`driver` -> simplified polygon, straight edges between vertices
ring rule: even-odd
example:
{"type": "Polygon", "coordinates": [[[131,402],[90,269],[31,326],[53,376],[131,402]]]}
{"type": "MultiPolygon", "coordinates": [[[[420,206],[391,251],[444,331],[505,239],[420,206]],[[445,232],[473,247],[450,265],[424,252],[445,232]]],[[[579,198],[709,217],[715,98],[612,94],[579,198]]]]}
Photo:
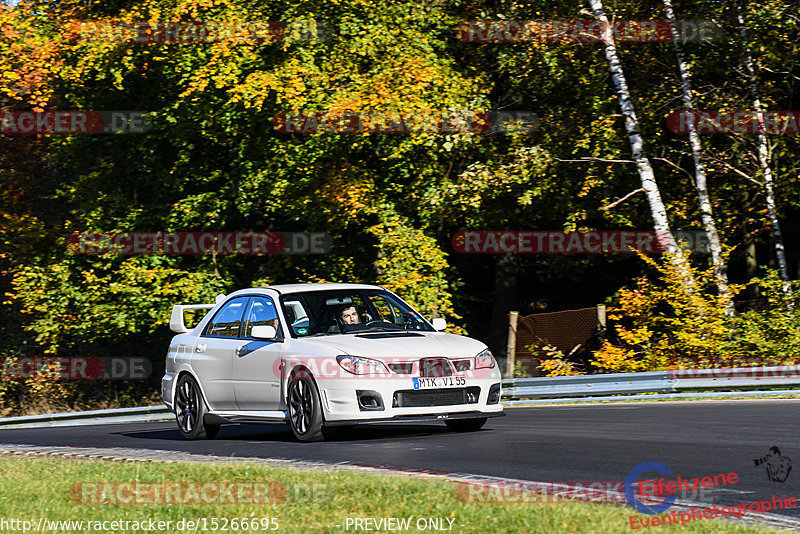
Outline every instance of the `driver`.
{"type": "Polygon", "coordinates": [[[339,311],[338,315],[340,320],[342,324],[347,325],[351,325],[360,324],[360,319],[355,305],[351,304],[343,306],[339,311]]]}

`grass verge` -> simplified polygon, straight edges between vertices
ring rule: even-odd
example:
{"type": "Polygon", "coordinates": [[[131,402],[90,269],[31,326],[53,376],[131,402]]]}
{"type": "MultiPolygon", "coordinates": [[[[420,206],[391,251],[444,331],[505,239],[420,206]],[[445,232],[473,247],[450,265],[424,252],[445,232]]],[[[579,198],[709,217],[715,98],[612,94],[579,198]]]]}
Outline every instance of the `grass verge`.
{"type": "MultiPolygon", "coordinates": [[[[82,527],[41,528],[38,532],[92,533],[187,532],[288,532],[293,533],[408,532],[442,531],[464,533],[609,533],[632,532],[628,522],[633,510],[627,506],[587,503],[467,503],[458,498],[465,495],[454,482],[338,471],[305,471],[266,467],[255,464],[135,463],[95,460],[27,459],[0,456],[0,532],[23,532],[21,523],[11,524],[9,520],[31,521],[29,532],[36,532],[41,518],[51,521],[83,521],[82,527]],[[398,524],[356,529],[355,518],[410,518],[407,529],[396,529],[398,524]],[[146,523],[151,520],[165,522],[160,528],[146,523]],[[186,521],[196,521],[196,528],[190,528],[186,521]],[[131,523],[114,525],[110,521],[127,521],[131,523]]],[[[647,529],[660,533],[763,533],[776,531],[744,524],[718,520],[703,520],[680,525],[669,525],[647,529]]]]}

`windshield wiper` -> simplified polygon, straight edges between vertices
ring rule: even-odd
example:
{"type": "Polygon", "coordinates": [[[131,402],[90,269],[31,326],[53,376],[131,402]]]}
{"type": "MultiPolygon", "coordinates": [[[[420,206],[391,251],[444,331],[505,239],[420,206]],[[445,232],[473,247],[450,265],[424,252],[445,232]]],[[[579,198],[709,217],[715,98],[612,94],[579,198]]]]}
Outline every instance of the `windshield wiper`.
{"type": "Polygon", "coordinates": [[[402,331],[406,329],[403,325],[400,325],[392,323],[385,323],[386,326],[382,325],[378,325],[370,326],[370,330],[391,331],[402,331]]]}

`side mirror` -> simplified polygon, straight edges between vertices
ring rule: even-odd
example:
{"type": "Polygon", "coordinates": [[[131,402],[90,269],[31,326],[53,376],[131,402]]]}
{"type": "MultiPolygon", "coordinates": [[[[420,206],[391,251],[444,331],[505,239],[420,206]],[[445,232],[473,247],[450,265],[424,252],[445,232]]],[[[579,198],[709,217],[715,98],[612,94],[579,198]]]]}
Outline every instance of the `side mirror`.
{"type": "Polygon", "coordinates": [[[447,328],[447,324],[445,319],[443,318],[433,318],[431,322],[433,326],[436,331],[443,331],[447,328]]]}
{"type": "Polygon", "coordinates": [[[277,331],[275,327],[271,325],[259,325],[253,327],[251,331],[251,336],[256,339],[267,340],[274,340],[277,336],[277,331]]]}

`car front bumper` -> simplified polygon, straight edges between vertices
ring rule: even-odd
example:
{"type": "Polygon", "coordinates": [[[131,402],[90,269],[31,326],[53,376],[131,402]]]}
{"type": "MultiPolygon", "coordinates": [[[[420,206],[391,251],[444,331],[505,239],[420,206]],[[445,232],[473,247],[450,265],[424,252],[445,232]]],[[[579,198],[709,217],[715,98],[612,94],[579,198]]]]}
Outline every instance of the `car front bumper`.
{"type": "Polygon", "coordinates": [[[339,426],[357,424],[390,423],[394,423],[407,422],[411,423],[452,420],[457,419],[467,419],[501,417],[507,415],[502,411],[484,412],[478,411],[463,412],[436,414],[403,415],[399,415],[392,417],[372,419],[335,420],[331,421],[326,421],[325,426],[339,426]]]}
{"type": "Polygon", "coordinates": [[[396,377],[377,379],[352,378],[322,379],[317,381],[325,419],[328,424],[342,423],[411,420],[418,417],[424,417],[430,420],[454,418],[468,413],[467,418],[503,416],[503,407],[499,401],[501,394],[499,372],[496,376],[482,378],[462,378],[463,383],[453,387],[436,387],[415,389],[416,385],[412,377],[396,377]],[[489,403],[490,391],[495,402],[489,403]]]}

